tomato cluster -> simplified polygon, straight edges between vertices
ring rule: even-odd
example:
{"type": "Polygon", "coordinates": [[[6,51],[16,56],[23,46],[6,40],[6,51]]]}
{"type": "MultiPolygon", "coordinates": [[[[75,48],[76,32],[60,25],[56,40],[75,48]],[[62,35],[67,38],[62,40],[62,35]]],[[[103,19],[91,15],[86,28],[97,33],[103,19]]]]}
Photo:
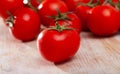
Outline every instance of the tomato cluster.
{"type": "Polygon", "coordinates": [[[5,23],[10,29],[10,31],[15,38],[22,41],[29,41],[33,40],[37,38],[37,46],[42,56],[46,59],[53,62],[62,62],[67,60],[74,56],[77,51],[78,51],[80,44],[80,35],[81,31],[90,31],[94,34],[98,36],[109,36],[114,34],[118,32],[120,25],[119,18],[120,20],[120,10],[119,12],[120,5],[120,1],[118,0],[1,0],[0,3],[0,16],[4,19],[5,23]]]}

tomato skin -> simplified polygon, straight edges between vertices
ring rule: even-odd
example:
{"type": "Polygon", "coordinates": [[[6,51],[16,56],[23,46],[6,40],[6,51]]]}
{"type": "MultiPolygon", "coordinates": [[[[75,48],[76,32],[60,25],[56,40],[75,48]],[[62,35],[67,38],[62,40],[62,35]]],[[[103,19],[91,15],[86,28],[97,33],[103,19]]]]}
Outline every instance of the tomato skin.
{"type": "Polygon", "coordinates": [[[76,7],[75,11],[74,11],[81,20],[82,24],[82,30],[84,31],[88,31],[89,29],[87,24],[89,24],[87,22],[90,9],[91,9],[93,8],[86,6],[82,6],[80,5],[76,7]]]}
{"type": "Polygon", "coordinates": [[[119,28],[120,23],[119,22],[119,16],[118,12],[114,7],[110,6],[98,6],[94,7],[91,11],[91,14],[89,16],[88,25],[90,30],[95,34],[101,36],[107,36],[115,34],[118,30],[119,28]]]}
{"type": "MultiPolygon", "coordinates": [[[[69,13],[68,12],[67,17],[71,19],[69,20],[62,20],[56,21],[60,23],[60,25],[66,25],[67,27],[74,28],[79,34],[81,31],[81,21],[76,14],[75,14],[71,12],[72,13],[69,13]]],[[[55,22],[53,20],[50,24],[50,26],[55,26],[55,22]]]]}
{"type": "Polygon", "coordinates": [[[52,20],[52,19],[48,17],[51,16],[57,15],[57,10],[59,9],[61,13],[67,12],[68,10],[67,6],[66,5],[63,1],[59,0],[46,0],[44,1],[40,4],[38,8],[39,8],[39,12],[38,10],[40,17],[41,21],[43,25],[48,27],[50,23],[52,20]],[[54,7],[53,8],[53,6],[54,6],[54,7]]]}
{"type": "Polygon", "coordinates": [[[5,9],[1,8],[0,9],[0,18],[1,16],[4,20],[8,18],[8,16],[5,9]]]}
{"type": "Polygon", "coordinates": [[[55,30],[46,29],[42,31],[39,36],[37,41],[38,47],[42,56],[46,59],[52,62],[59,63],[67,60],[74,56],[77,51],[78,51],[80,43],[80,38],[78,33],[76,32],[78,31],[72,30],[64,30],[61,32],[59,32],[55,30]]]}
{"type": "Polygon", "coordinates": [[[13,14],[15,11],[16,10],[19,8],[25,6],[23,4],[23,0],[0,0],[0,13],[2,17],[6,19],[8,16],[7,11],[8,11],[13,14]],[[1,8],[2,8],[2,9],[1,10],[1,8]]]}
{"type": "Polygon", "coordinates": [[[22,41],[29,41],[35,39],[38,35],[40,31],[40,25],[41,25],[38,14],[33,10],[27,7],[19,9],[14,13],[14,15],[15,17],[13,27],[11,28],[11,32],[14,37],[22,41]]]}
{"type": "Polygon", "coordinates": [[[79,2],[86,3],[87,3],[91,0],[64,0],[64,1],[68,7],[70,11],[74,11],[74,10],[77,6],[79,2]]]}
{"type": "Polygon", "coordinates": [[[31,0],[31,4],[35,7],[37,8],[39,5],[43,0],[31,0]]]}

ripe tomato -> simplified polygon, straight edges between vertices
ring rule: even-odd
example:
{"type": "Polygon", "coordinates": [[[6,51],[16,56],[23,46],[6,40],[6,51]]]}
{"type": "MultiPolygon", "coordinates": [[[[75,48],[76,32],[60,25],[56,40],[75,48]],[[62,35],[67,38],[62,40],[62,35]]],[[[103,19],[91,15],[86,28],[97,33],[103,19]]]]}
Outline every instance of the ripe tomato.
{"type": "Polygon", "coordinates": [[[98,7],[94,7],[91,11],[90,15],[89,16],[88,24],[89,28],[94,34],[102,36],[108,36],[114,34],[118,31],[120,23],[119,22],[119,16],[118,12],[114,7],[110,6],[96,6],[98,7]]]}
{"type": "Polygon", "coordinates": [[[29,41],[35,39],[38,35],[40,31],[40,24],[41,26],[38,14],[33,10],[27,7],[22,7],[24,8],[19,9],[14,13],[15,17],[13,23],[13,28],[12,26],[11,31],[13,35],[13,36],[22,41],[29,41]]]}
{"type": "Polygon", "coordinates": [[[59,0],[45,0],[39,5],[38,9],[39,7],[39,12],[38,10],[41,20],[42,24],[46,26],[48,26],[50,23],[52,19],[50,18],[49,17],[49,16],[53,16],[57,14],[57,11],[59,8],[60,12],[64,13],[62,12],[67,12],[68,10],[67,6],[66,5],[63,1],[59,0]]]}
{"type": "Polygon", "coordinates": [[[80,5],[76,7],[75,12],[81,20],[82,24],[82,30],[84,31],[88,31],[89,30],[87,24],[87,23],[89,12],[90,11],[91,7],[86,6],[82,6],[80,5]]]}
{"type": "MultiPolygon", "coordinates": [[[[70,19],[68,20],[66,19],[60,20],[57,21],[61,24],[59,25],[66,25],[68,27],[74,28],[79,34],[81,30],[81,21],[76,14],[75,14],[71,12],[72,13],[64,14],[60,14],[63,15],[59,18],[62,18],[66,16],[66,18],[70,19]]],[[[55,26],[55,22],[53,20],[50,24],[50,26],[55,26]]]]}
{"type": "Polygon", "coordinates": [[[39,49],[42,56],[46,59],[52,62],[59,63],[67,60],[74,56],[77,51],[78,51],[80,43],[80,38],[78,33],[76,32],[78,31],[72,30],[73,29],[59,31],[50,29],[46,29],[42,31],[39,35],[39,36],[37,40],[38,49],[39,49]]]}
{"type": "Polygon", "coordinates": [[[39,5],[43,0],[31,0],[31,4],[35,7],[37,8],[39,5]]]}
{"type": "Polygon", "coordinates": [[[70,11],[73,11],[79,3],[80,2],[87,3],[91,0],[64,0],[64,1],[67,5],[70,11]]]}
{"type": "Polygon", "coordinates": [[[8,17],[7,11],[11,12],[9,13],[14,13],[16,9],[17,9],[23,6],[23,0],[0,0],[0,13],[3,18],[6,18],[6,15],[8,17]],[[2,9],[1,10],[1,8],[2,8],[2,9]]]}

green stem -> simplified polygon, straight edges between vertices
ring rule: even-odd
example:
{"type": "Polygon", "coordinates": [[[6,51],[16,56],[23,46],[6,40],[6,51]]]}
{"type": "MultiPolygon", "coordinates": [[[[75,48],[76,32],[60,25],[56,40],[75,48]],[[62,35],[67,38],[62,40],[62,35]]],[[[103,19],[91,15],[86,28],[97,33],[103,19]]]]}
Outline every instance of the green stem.
{"type": "Polygon", "coordinates": [[[90,4],[94,3],[93,2],[93,0],[91,0],[87,3],[90,4]]]}
{"type": "Polygon", "coordinates": [[[100,5],[100,0],[97,0],[97,5],[100,5]]]}
{"type": "Polygon", "coordinates": [[[51,26],[50,29],[55,30],[59,32],[62,32],[64,30],[73,30],[73,28],[71,28],[67,27],[64,23],[62,26],[57,22],[55,22],[55,25],[57,26],[51,26]]]}
{"type": "Polygon", "coordinates": [[[62,15],[59,9],[57,9],[59,19],[60,17],[61,19],[62,15]]]}
{"type": "Polygon", "coordinates": [[[109,1],[110,0],[105,0],[103,4],[104,5],[108,3],[109,1]]]}
{"type": "Polygon", "coordinates": [[[109,1],[109,2],[112,6],[116,6],[116,4],[112,2],[114,1],[110,0],[109,1]]]}
{"type": "Polygon", "coordinates": [[[27,6],[28,6],[37,12],[38,12],[38,9],[36,8],[31,4],[31,0],[28,0],[28,2],[27,6]]]}

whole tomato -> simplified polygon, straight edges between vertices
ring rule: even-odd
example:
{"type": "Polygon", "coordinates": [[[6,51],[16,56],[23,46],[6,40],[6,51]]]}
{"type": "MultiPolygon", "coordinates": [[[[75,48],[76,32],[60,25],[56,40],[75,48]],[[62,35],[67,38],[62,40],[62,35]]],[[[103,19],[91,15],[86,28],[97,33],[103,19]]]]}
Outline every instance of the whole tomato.
{"type": "Polygon", "coordinates": [[[12,35],[16,38],[22,41],[29,41],[35,39],[38,35],[40,31],[40,25],[41,25],[39,17],[37,13],[33,10],[27,7],[23,7],[23,8],[16,10],[15,14],[14,12],[14,17],[12,22],[11,22],[13,25],[10,30],[11,30],[12,35]]]}
{"type": "Polygon", "coordinates": [[[31,4],[35,7],[37,8],[39,5],[43,0],[31,0],[31,4]]]}
{"type": "Polygon", "coordinates": [[[0,0],[0,15],[4,18],[6,19],[9,15],[8,16],[8,11],[13,14],[15,11],[17,9],[21,7],[23,7],[23,0],[0,0]]]}
{"type": "Polygon", "coordinates": [[[42,56],[46,59],[52,62],[59,63],[67,60],[74,56],[77,51],[78,51],[80,43],[80,37],[78,33],[77,32],[77,31],[71,29],[67,29],[66,31],[66,29],[62,29],[59,27],[58,29],[58,27],[55,29],[46,29],[44,30],[40,33],[38,38],[37,41],[38,48],[42,56]]]}
{"type": "MultiPolygon", "coordinates": [[[[60,23],[60,25],[64,25],[70,28],[74,28],[79,34],[81,31],[81,21],[76,14],[71,12],[71,13],[66,14],[66,13],[61,14],[61,16],[59,17],[56,16],[60,16],[59,15],[55,16],[57,17],[57,19],[60,19],[56,21],[60,23]]],[[[52,21],[50,24],[50,26],[55,26],[55,21],[52,21]]]]}
{"type": "Polygon", "coordinates": [[[114,7],[110,6],[97,6],[93,8],[90,13],[88,23],[89,29],[95,34],[101,36],[107,36],[115,34],[118,30],[119,28],[120,23],[119,22],[119,16],[118,12],[114,7]]]}
{"type": "Polygon", "coordinates": [[[82,24],[82,30],[84,31],[88,31],[89,29],[87,25],[89,23],[87,23],[89,12],[92,8],[88,6],[84,6],[80,5],[78,6],[77,6],[74,12],[76,13],[81,20],[82,24]]]}
{"type": "Polygon", "coordinates": [[[64,0],[64,1],[68,7],[70,11],[73,11],[80,2],[85,3],[87,3],[91,0],[64,0]]]}
{"type": "Polygon", "coordinates": [[[62,12],[67,12],[68,10],[67,6],[66,5],[63,1],[59,0],[45,0],[39,5],[38,9],[39,7],[38,13],[39,11],[39,15],[41,19],[41,21],[44,26],[48,26],[50,23],[52,19],[48,16],[53,16],[57,14],[57,11],[59,8],[60,12],[64,13],[62,12]]]}

